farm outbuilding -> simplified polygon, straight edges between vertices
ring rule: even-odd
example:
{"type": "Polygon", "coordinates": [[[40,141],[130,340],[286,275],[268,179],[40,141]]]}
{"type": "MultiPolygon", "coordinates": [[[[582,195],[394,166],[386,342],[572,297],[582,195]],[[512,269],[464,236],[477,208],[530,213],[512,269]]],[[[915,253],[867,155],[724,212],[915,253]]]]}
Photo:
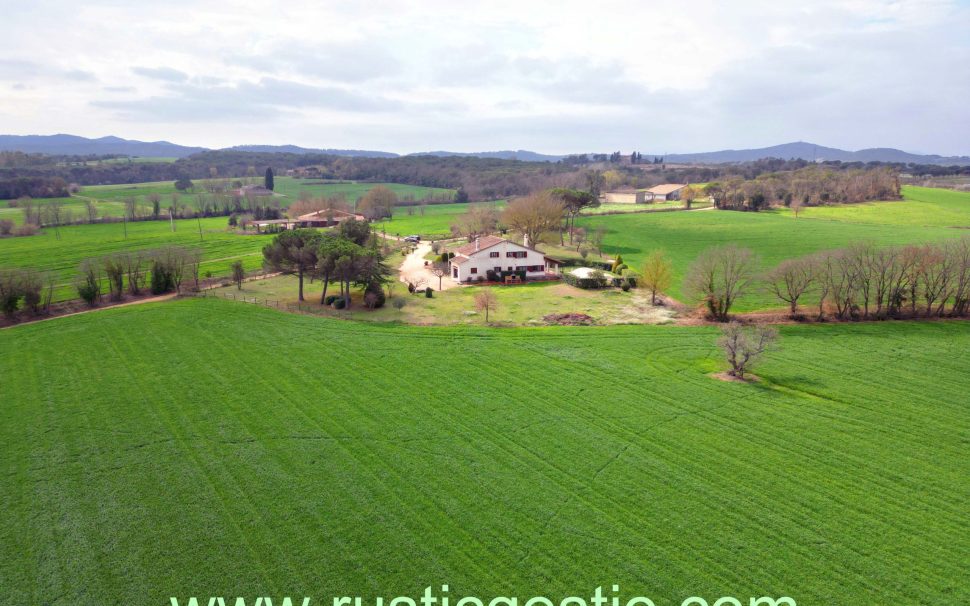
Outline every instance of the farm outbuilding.
{"type": "Polygon", "coordinates": [[[641,204],[645,202],[646,196],[646,190],[632,190],[630,191],[621,191],[607,192],[603,194],[604,202],[608,203],[629,204],[641,204]]]}
{"type": "Polygon", "coordinates": [[[646,199],[649,201],[664,201],[679,200],[680,192],[687,186],[684,184],[662,184],[650,188],[646,190],[646,199]]]}

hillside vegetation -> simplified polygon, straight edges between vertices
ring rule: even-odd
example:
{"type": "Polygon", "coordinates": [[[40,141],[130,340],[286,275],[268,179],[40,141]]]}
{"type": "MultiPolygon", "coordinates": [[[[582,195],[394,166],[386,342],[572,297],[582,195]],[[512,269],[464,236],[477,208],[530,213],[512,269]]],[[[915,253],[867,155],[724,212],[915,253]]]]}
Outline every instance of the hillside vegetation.
{"type": "Polygon", "coordinates": [[[950,323],[808,326],[783,328],[782,346],[759,371],[761,385],[726,383],[707,377],[721,368],[711,329],[639,327],[478,330],[374,326],[304,317],[214,300],[185,300],[103,311],[0,331],[0,375],[3,379],[0,529],[6,552],[0,566],[7,603],[105,604],[125,595],[138,603],[161,604],[172,595],[343,595],[351,588],[363,596],[415,595],[427,584],[449,583],[452,595],[574,595],[617,582],[624,591],[676,604],[689,595],[793,596],[799,604],[968,603],[964,556],[970,550],[964,505],[970,497],[970,472],[965,455],[970,431],[964,403],[970,384],[970,324],[950,323]]]}

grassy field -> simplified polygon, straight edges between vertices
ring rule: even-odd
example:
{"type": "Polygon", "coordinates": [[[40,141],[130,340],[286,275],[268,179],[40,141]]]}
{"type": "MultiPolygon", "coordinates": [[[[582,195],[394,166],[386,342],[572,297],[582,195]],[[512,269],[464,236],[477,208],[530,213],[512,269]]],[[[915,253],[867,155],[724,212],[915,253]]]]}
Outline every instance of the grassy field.
{"type": "Polygon", "coordinates": [[[970,323],[950,322],[784,327],[781,346],[759,370],[760,385],[718,382],[707,375],[720,369],[713,329],[657,327],[491,329],[384,326],[326,320],[211,300],[185,300],[103,311],[0,331],[0,364],[4,406],[0,407],[0,530],[5,552],[0,565],[5,605],[167,604],[170,596],[209,596],[308,595],[325,604],[335,595],[417,596],[425,585],[449,584],[450,596],[547,595],[557,600],[619,583],[623,596],[648,595],[660,604],[678,604],[687,597],[793,596],[799,604],[970,604],[966,555],[970,550],[967,392],[970,387],[970,323]]]}
{"type": "MultiPolygon", "coordinates": [[[[59,199],[65,204],[65,211],[70,212],[76,220],[86,218],[85,201],[90,199],[96,202],[99,217],[121,217],[124,212],[124,199],[133,196],[144,210],[151,206],[146,197],[151,194],[161,194],[163,207],[167,207],[173,194],[178,194],[182,204],[192,209],[196,193],[192,192],[181,194],[174,187],[173,181],[94,186],[83,186],[75,196],[59,199]]],[[[309,191],[315,196],[344,195],[349,203],[353,203],[378,183],[336,183],[319,185],[319,181],[295,179],[291,177],[280,176],[275,178],[275,189],[281,206],[285,207],[298,198],[302,191],[309,191]]],[[[452,196],[455,190],[388,183],[380,184],[389,188],[399,196],[412,196],[418,200],[426,196],[452,196]]],[[[9,201],[0,201],[0,219],[10,219],[19,224],[22,220],[22,209],[9,207],[9,201]]],[[[35,199],[35,203],[41,205],[49,203],[51,199],[35,199]]]]}
{"type": "MultiPolygon", "coordinates": [[[[498,307],[489,313],[489,324],[503,326],[522,326],[545,325],[544,316],[549,314],[582,313],[591,316],[597,324],[664,323],[672,321],[670,310],[651,306],[648,292],[642,290],[622,291],[618,289],[584,290],[559,282],[539,282],[513,286],[464,287],[438,291],[437,278],[427,284],[436,291],[430,299],[421,294],[409,294],[404,283],[393,283],[393,296],[407,301],[405,307],[397,310],[389,300],[382,309],[369,310],[363,305],[363,293],[353,292],[351,309],[339,311],[318,304],[323,285],[319,283],[305,285],[306,302],[302,304],[302,310],[329,316],[371,322],[400,322],[419,325],[481,325],[485,323],[484,313],[476,312],[475,295],[483,288],[487,288],[496,295],[498,307]]],[[[296,277],[281,276],[268,279],[245,282],[240,290],[234,285],[217,289],[212,292],[214,296],[283,308],[298,306],[298,289],[296,277]]],[[[327,294],[334,292],[332,284],[327,294]]]]}
{"type": "Polygon", "coordinates": [[[152,249],[172,244],[202,248],[204,257],[200,273],[210,271],[215,275],[228,275],[231,262],[241,259],[248,270],[261,267],[262,258],[261,249],[272,237],[264,235],[240,235],[226,231],[228,220],[224,217],[202,219],[202,239],[195,219],[176,220],[176,231],[172,232],[168,221],[147,221],[128,223],[126,237],[123,223],[68,226],[59,229],[61,239],[57,239],[55,230],[49,228],[33,236],[0,240],[0,268],[23,267],[52,272],[61,286],[54,295],[57,300],[77,297],[72,282],[82,260],[101,257],[114,252],[152,249]]]}
{"type": "MultiPolygon", "coordinates": [[[[275,192],[296,200],[301,192],[306,191],[317,197],[337,195],[343,195],[350,204],[364,196],[367,192],[378,184],[361,182],[343,183],[325,183],[318,179],[299,179],[291,177],[281,176],[275,178],[275,192]]],[[[382,183],[400,197],[411,196],[418,200],[432,195],[441,196],[454,196],[454,190],[393,183],[382,183]]]]}
{"type": "MultiPolygon", "coordinates": [[[[671,294],[676,298],[682,298],[680,284],[690,264],[704,249],[717,244],[733,243],[750,248],[761,256],[766,267],[772,267],[783,260],[821,250],[837,248],[858,241],[869,241],[882,245],[935,241],[959,237],[968,233],[948,226],[970,224],[970,195],[938,190],[905,188],[906,201],[807,209],[797,220],[790,212],[751,213],[716,211],[613,215],[584,218],[577,223],[591,230],[602,226],[607,231],[604,241],[604,251],[609,255],[621,254],[628,265],[636,269],[649,252],[657,248],[665,249],[674,263],[675,281],[671,294]]],[[[740,302],[739,310],[748,310],[777,306],[777,302],[765,293],[753,293],[740,302]]],[[[547,251],[555,256],[557,249],[552,247],[547,251]]]]}
{"type": "Polygon", "coordinates": [[[439,239],[450,236],[450,227],[471,207],[478,205],[492,207],[501,210],[507,203],[503,200],[493,202],[437,204],[424,207],[423,215],[420,207],[396,207],[392,220],[375,223],[375,230],[379,232],[383,229],[390,235],[399,235],[404,236],[416,233],[426,239],[439,239]]]}
{"type": "MultiPolygon", "coordinates": [[[[941,189],[908,186],[903,188],[904,201],[873,202],[849,205],[813,207],[804,208],[800,213],[800,218],[804,218],[866,224],[920,226],[952,227],[970,229],[970,193],[941,189]]],[[[792,216],[792,212],[786,209],[777,212],[787,216],[792,216]]]]}

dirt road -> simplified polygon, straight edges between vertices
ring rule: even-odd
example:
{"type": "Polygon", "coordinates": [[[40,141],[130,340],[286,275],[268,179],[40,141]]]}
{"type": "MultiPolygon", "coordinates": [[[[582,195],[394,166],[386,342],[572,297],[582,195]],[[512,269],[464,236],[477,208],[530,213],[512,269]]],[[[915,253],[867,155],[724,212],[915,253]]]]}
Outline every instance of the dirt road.
{"type": "MultiPolygon", "coordinates": [[[[416,246],[415,250],[406,256],[400,268],[400,281],[405,283],[422,284],[439,291],[439,278],[433,275],[424,264],[425,262],[424,256],[431,252],[431,243],[421,242],[416,246]]],[[[448,276],[444,276],[441,280],[440,290],[445,290],[459,286],[448,276]]]]}

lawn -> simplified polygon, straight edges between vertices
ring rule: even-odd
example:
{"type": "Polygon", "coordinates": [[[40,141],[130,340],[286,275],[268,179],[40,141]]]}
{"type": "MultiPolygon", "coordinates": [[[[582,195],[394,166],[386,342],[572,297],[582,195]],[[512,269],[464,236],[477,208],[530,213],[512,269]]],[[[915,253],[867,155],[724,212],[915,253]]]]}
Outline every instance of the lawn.
{"type": "Polygon", "coordinates": [[[313,604],[329,604],[333,596],[417,596],[426,585],[449,584],[449,596],[548,595],[556,600],[618,583],[624,598],[643,594],[664,605],[699,597],[790,595],[800,604],[970,604],[967,576],[970,424],[965,404],[970,382],[970,323],[950,322],[783,327],[782,345],[759,370],[761,385],[718,382],[707,375],[720,369],[713,329],[634,326],[591,328],[431,328],[362,324],[286,314],[235,303],[196,299],[110,310],[0,330],[0,366],[4,406],[0,407],[0,530],[5,552],[0,567],[5,605],[168,604],[170,596],[257,596],[314,596],[313,604]]]}
{"type": "MultiPolygon", "coordinates": [[[[609,255],[621,254],[628,265],[636,269],[653,249],[666,249],[674,265],[675,281],[671,293],[676,298],[682,298],[681,282],[690,264],[708,247],[720,244],[733,243],[750,248],[760,255],[766,268],[773,267],[783,260],[822,250],[838,248],[860,240],[883,245],[936,241],[963,236],[968,232],[944,226],[957,222],[970,223],[970,194],[906,187],[906,201],[875,203],[867,206],[877,210],[867,211],[865,206],[853,205],[808,209],[797,219],[789,212],[753,213],[718,211],[625,214],[583,218],[576,223],[590,230],[600,227],[605,228],[604,251],[609,255]],[[915,220],[915,216],[933,217],[938,213],[950,217],[941,223],[939,218],[915,220]],[[884,222],[875,221],[877,211],[885,213],[884,222]],[[824,211],[824,217],[813,218],[812,211],[824,211]],[[860,215],[871,220],[859,220],[860,215]]],[[[740,301],[738,310],[751,310],[778,306],[777,301],[764,292],[754,292],[740,301]]],[[[548,251],[554,256],[559,250],[551,246],[548,251]]]]}
{"type": "Polygon", "coordinates": [[[262,262],[261,249],[272,237],[264,235],[240,235],[227,231],[227,219],[223,217],[201,219],[202,235],[200,240],[199,224],[195,219],[175,220],[176,232],[172,231],[168,221],[146,221],[127,223],[127,237],[125,237],[125,225],[118,223],[83,225],[60,227],[58,240],[55,229],[47,228],[35,236],[0,239],[0,268],[22,267],[52,272],[60,286],[55,295],[56,300],[76,297],[73,280],[82,261],[89,258],[99,258],[114,252],[153,249],[172,244],[200,248],[203,252],[203,262],[200,269],[201,274],[211,271],[215,276],[228,275],[231,262],[241,259],[248,270],[260,267],[262,262]]]}
{"type": "MultiPolygon", "coordinates": [[[[319,282],[305,285],[305,301],[299,309],[327,316],[371,322],[400,322],[418,325],[481,325],[485,323],[484,313],[476,310],[475,295],[483,288],[487,288],[496,295],[498,307],[489,313],[489,324],[503,326],[522,326],[545,325],[544,317],[549,314],[580,313],[591,316],[597,324],[662,323],[672,322],[672,311],[651,306],[648,293],[642,289],[625,292],[618,289],[584,290],[559,282],[535,282],[512,286],[463,287],[437,291],[438,283],[436,277],[427,284],[435,290],[432,298],[425,297],[423,293],[409,294],[404,283],[392,282],[392,297],[382,309],[369,310],[363,305],[361,292],[352,292],[352,307],[348,310],[337,311],[319,304],[322,286],[319,282]],[[407,304],[399,310],[393,304],[393,298],[403,298],[407,304]]],[[[297,278],[290,276],[281,276],[268,279],[245,282],[240,290],[234,285],[213,290],[211,294],[218,297],[285,309],[298,307],[298,293],[297,278]]],[[[332,284],[327,294],[336,294],[332,284]]],[[[444,276],[443,281],[447,284],[450,279],[444,276]]],[[[395,262],[401,257],[395,256],[391,259],[395,262]]]]}

